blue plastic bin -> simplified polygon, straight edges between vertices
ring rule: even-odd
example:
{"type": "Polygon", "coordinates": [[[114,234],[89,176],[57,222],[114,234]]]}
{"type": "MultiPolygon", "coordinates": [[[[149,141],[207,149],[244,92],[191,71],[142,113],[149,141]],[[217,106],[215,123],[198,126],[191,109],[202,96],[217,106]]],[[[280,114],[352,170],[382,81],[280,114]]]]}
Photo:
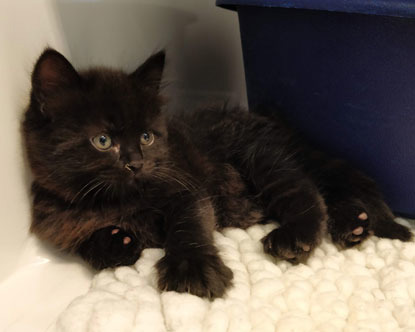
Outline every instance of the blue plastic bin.
{"type": "Polygon", "coordinates": [[[261,105],[278,106],[285,112],[285,116],[303,132],[306,137],[331,154],[348,160],[377,180],[388,202],[397,214],[415,217],[415,1],[339,0],[249,0],[218,0],[217,5],[237,10],[239,17],[248,96],[250,106],[261,105]]]}

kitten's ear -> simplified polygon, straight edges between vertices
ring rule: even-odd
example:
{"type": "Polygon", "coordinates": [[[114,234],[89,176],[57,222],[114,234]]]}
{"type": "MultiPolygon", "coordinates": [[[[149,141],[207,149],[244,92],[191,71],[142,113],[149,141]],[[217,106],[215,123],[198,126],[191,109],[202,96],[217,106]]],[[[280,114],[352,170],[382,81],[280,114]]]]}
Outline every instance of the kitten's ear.
{"type": "Polygon", "coordinates": [[[154,90],[155,94],[159,92],[160,85],[164,67],[165,61],[165,51],[163,50],[148,58],[145,62],[134,71],[130,76],[139,86],[143,86],[149,89],[154,90]]]}
{"type": "Polygon", "coordinates": [[[40,102],[44,102],[48,97],[53,95],[59,91],[66,88],[76,87],[80,82],[80,77],[68,60],[60,53],[52,49],[48,48],[41,55],[37,61],[32,74],[32,90],[36,99],[40,102]]]}

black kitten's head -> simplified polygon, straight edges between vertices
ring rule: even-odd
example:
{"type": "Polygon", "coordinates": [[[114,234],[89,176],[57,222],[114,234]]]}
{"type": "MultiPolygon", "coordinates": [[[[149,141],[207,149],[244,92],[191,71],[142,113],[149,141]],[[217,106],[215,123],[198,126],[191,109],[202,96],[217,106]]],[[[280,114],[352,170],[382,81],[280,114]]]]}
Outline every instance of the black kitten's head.
{"type": "Polygon", "coordinates": [[[25,116],[24,131],[29,160],[36,180],[40,185],[61,195],[69,200],[75,200],[106,192],[120,194],[136,191],[142,182],[151,177],[154,168],[166,161],[168,156],[167,139],[167,131],[161,109],[163,100],[159,95],[160,82],[164,65],[165,52],[160,52],[152,56],[134,72],[130,74],[110,69],[93,69],[78,73],[61,54],[51,49],[46,49],[35,64],[32,76],[32,90],[30,104],[25,116]]]}

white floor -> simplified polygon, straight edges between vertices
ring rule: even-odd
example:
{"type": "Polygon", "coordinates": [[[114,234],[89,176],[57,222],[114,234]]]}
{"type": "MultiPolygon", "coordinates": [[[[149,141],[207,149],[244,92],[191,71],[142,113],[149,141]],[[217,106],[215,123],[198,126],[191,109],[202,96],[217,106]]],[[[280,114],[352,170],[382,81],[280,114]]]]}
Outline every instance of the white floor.
{"type": "Polygon", "coordinates": [[[57,317],[75,297],[85,293],[89,288],[93,273],[79,260],[69,257],[62,256],[43,246],[34,238],[30,236],[25,246],[19,266],[16,271],[0,283],[0,332],[31,332],[48,331],[55,321],[57,317]]]}
{"type": "MultiPolygon", "coordinates": [[[[25,332],[52,331],[58,317],[76,297],[86,294],[91,284],[94,274],[82,261],[76,258],[61,255],[46,247],[32,236],[27,241],[17,270],[6,279],[0,282],[0,332],[25,332]]],[[[318,267],[333,268],[333,258],[343,255],[353,263],[355,257],[366,256],[367,260],[374,255],[379,255],[381,262],[385,257],[385,262],[395,258],[404,254],[415,258],[413,244],[405,244],[405,247],[395,241],[385,240],[378,242],[378,240],[368,240],[362,248],[338,253],[331,246],[326,244],[322,246],[310,261],[308,269],[313,269],[313,263],[320,254],[321,263],[318,267]]],[[[272,282],[287,283],[290,275],[302,267],[289,267],[287,263],[281,262],[276,265],[267,263],[275,269],[280,268],[284,273],[278,273],[272,282]]],[[[391,261],[388,268],[381,271],[379,275],[386,271],[399,275],[400,271],[400,265],[391,261]],[[396,265],[396,273],[390,270],[396,265]]],[[[150,281],[156,277],[151,274],[146,275],[138,273],[137,278],[148,278],[147,283],[151,286],[154,282],[150,281]]],[[[178,319],[182,321],[181,315],[177,319],[174,307],[170,311],[170,323],[178,319]]],[[[79,303],[89,303],[88,295],[79,298],[79,303]]],[[[406,265],[411,265],[411,270],[415,266],[412,258],[404,257],[409,263],[406,265]]],[[[87,319],[91,313],[85,310],[85,317],[75,318],[80,321],[87,319]]],[[[392,285],[389,293],[396,297],[396,287],[392,285]]],[[[239,296],[240,289],[244,290],[245,288],[238,287],[232,291],[239,296]]],[[[172,295],[161,294],[161,299],[169,299],[172,295]]],[[[241,251],[247,246],[235,244],[235,248],[240,247],[241,251]]],[[[70,307],[68,313],[64,318],[73,316],[70,307]]],[[[248,233],[237,230],[235,234],[248,233]]],[[[180,304],[183,298],[177,297],[178,303],[180,304]]],[[[366,262],[360,267],[367,269],[366,262]]],[[[359,322],[356,317],[353,327],[359,322]]],[[[346,303],[350,304],[349,298],[345,299],[346,303]]],[[[261,254],[262,250],[258,250],[257,256],[261,254]]],[[[339,272],[344,264],[338,266],[339,272]]],[[[242,253],[236,256],[244,258],[242,253]]],[[[257,247],[252,241],[252,248],[257,247]]],[[[408,317],[401,317],[400,322],[408,317]]],[[[146,262],[142,263],[137,263],[139,267],[146,262]]],[[[100,280],[98,275],[95,284],[100,280]]],[[[92,284],[93,289],[99,286],[92,284]]],[[[415,277],[411,272],[411,280],[415,277]]],[[[241,270],[249,271],[248,267],[241,270]]],[[[263,237],[262,232],[257,237],[263,237]]],[[[220,304],[224,301],[214,301],[220,304]]],[[[395,305],[395,298],[391,303],[395,305]]],[[[173,328],[168,325],[167,330],[173,328]]],[[[144,296],[141,291],[139,296],[144,296]]],[[[262,258],[267,261],[270,258],[262,258]]],[[[168,306],[164,304],[166,311],[168,306]]],[[[398,326],[396,331],[401,330],[398,326]]],[[[281,319],[285,317],[281,314],[281,319]]],[[[231,260],[228,264],[232,265],[231,260]]],[[[375,267],[371,266],[372,271],[375,267]]],[[[248,254],[252,256],[249,250],[248,254]]],[[[360,294],[359,290],[356,294],[360,294]]]]}

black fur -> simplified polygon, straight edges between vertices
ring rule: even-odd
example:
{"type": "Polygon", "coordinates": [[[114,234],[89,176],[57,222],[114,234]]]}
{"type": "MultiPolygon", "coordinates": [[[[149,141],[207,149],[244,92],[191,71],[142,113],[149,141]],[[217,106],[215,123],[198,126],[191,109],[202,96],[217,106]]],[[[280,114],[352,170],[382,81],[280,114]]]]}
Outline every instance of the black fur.
{"type": "Polygon", "coordinates": [[[24,135],[28,156],[34,177],[33,190],[34,197],[32,230],[37,236],[63,250],[78,253],[96,269],[133,264],[145,248],[162,247],[167,254],[156,264],[159,274],[158,286],[162,290],[175,290],[212,298],[221,297],[231,284],[232,271],[224,265],[213,243],[212,230],[228,226],[245,228],[275,218],[282,226],[263,238],[264,250],[275,257],[295,262],[305,261],[327,230],[335,243],[342,247],[355,246],[371,234],[407,241],[412,237],[410,231],[394,222],[394,216],[383,200],[374,182],[342,161],[333,160],[309,147],[277,117],[269,118],[237,109],[209,108],[167,116],[163,109],[163,100],[158,93],[164,62],[164,52],[152,56],[132,74],[104,68],[77,72],[63,56],[49,48],[40,57],[33,72],[31,100],[23,122],[24,135]],[[103,135],[112,141],[108,150],[101,150],[94,142],[103,135]],[[143,141],[143,132],[146,139],[154,132],[154,140],[143,141]]]}

